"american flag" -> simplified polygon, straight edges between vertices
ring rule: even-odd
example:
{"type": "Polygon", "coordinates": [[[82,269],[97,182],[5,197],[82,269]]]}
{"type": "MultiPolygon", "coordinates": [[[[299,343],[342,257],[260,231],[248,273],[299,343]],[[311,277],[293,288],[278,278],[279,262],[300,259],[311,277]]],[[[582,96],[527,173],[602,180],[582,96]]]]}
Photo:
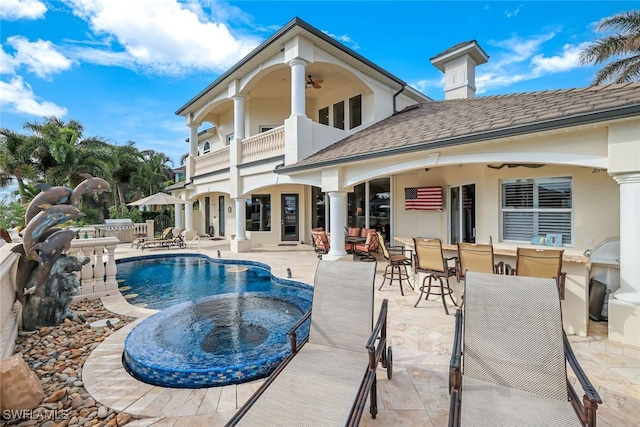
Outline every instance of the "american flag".
{"type": "Polygon", "coordinates": [[[442,204],[443,192],[442,187],[413,187],[411,188],[405,188],[405,210],[415,210],[438,211],[442,211],[442,204]]]}

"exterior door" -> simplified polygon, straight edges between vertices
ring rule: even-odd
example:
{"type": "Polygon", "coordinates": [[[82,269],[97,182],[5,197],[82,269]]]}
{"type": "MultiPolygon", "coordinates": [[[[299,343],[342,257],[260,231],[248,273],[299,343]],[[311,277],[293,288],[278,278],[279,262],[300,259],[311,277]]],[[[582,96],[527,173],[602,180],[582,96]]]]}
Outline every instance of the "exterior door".
{"type": "Polygon", "coordinates": [[[281,241],[299,241],[299,194],[281,194],[281,241]]]}
{"type": "Polygon", "coordinates": [[[476,209],[475,184],[461,185],[463,186],[450,187],[449,201],[450,211],[449,215],[450,221],[450,243],[455,244],[458,242],[463,242],[476,243],[476,209]]]}
{"type": "Polygon", "coordinates": [[[205,219],[205,231],[210,237],[214,237],[215,234],[211,220],[210,203],[210,197],[205,197],[204,207],[205,219]]]}
{"type": "Polygon", "coordinates": [[[218,226],[219,228],[218,235],[222,237],[223,236],[225,236],[225,200],[224,196],[219,196],[218,203],[218,214],[219,222],[218,226]]]}

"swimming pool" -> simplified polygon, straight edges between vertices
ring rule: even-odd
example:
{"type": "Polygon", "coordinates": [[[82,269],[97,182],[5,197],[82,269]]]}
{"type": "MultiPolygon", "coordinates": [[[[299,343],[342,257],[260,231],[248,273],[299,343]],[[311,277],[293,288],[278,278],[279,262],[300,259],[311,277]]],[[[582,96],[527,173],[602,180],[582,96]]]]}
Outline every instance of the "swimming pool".
{"type": "Polygon", "coordinates": [[[254,292],[267,292],[298,295],[310,300],[312,296],[312,286],[272,276],[268,265],[254,261],[215,259],[199,254],[182,254],[180,255],[159,255],[128,258],[119,261],[117,277],[122,295],[132,304],[154,309],[163,309],[182,302],[195,300],[202,297],[227,293],[254,292]]]}
{"type": "MultiPolygon", "coordinates": [[[[121,288],[129,288],[124,292],[135,292],[152,308],[161,308],[171,303],[179,302],[140,322],[126,338],[123,363],[128,372],[144,382],[167,387],[196,388],[239,383],[268,376],[290,352],[290,343],[286,331],[311,308],[312,286],[272,276],[267,265],[250,261],[218,260],[196,254],[183,255],[140,257],[119,263],[118,277],[124,279],[121,288]]],[[[299,343],[308,335],[309,321],[298,333],[299,343]]]]}

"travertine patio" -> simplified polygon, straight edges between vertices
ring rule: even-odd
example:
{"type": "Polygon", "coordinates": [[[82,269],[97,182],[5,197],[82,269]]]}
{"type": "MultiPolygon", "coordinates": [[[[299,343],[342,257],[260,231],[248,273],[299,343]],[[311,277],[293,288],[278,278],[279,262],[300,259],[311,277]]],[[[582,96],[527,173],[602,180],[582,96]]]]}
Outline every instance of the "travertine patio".
{"type": "MultiPolygon", "coordinates": [[[[401,296],[399,286],[386,286],[375,293],[377,306],[385,298],[389,299],[389,339],[394,358],[394,374],[390,382],[381,367],[378,379],[380,412],[374,421],[366,411],[360,425],[395,426],[443,426],[447,424],[449,408],[448,383],[448,369],[454,326],[454,315],[445,315],[440,300],[422,301],[417,308],[412,307],[418,295],[405,286],[405,296],[401,296]]],[[[223,425],[257,388],[263,380],[237,385],[203,389],[169,389],[148,385],[133,379],[122,369],[121,358],[124,339],[137,321],[114,333],[93,351],[84,366],[82,376],[85,387],[96,401],[120,411],[132,414],[137,419],[128,425],[160,426],[223,425]]],[[[640,407],[640,349],[609,342],[606,338],[606,324],[594,324],[592,337],[570,337],[576,355],[587,374],[598,390],[604,402],[598,410],[598,426],[636,426],[640,407]]],[[[312,284],[318,258],[308,245],[292,247],[270,247],[239,255],[230,252],[228,243],[203,239],[184,251],[204,253],[216,258],[218,250],[223,258],[249,259],[270,264],[274,275],[286,278],[286,268],[292,268],[292,279],[312,284]]],[[[140,317],[149,315],[154,311],[130,305],[123,297],[117,295],[104,298],[103,302],[107,308],[115,313],[140,317]]],[[[121,244],[116,251],[116,258],[142,254],[139,250],[131,249],[129,244],[121,244]]],[[[381,273],[385,266],[383,261],[378,263],[377,285],[381,283],[381,273]]],[[[161,254],[164,250],[145,250],[143,254],[161,254]]],[[[462,286],[453,280],[452,285],[459,295],[462,286]]],[[[172,248],[169,253],[178,253],[184,250],[172,248]]]]}

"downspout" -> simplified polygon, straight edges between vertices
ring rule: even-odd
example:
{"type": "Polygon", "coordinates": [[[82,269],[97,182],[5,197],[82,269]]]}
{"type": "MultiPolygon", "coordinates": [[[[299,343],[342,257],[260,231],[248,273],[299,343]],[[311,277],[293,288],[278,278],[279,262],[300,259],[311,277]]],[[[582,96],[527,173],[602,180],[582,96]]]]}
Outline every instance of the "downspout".
{"type": "Polygon", "coordinates": [[[399,91],[393,95],[393,114],[397,113],[396,99],[399,94],[403,92],[406,86],[406,83],[403,82],[401,87],[399,91]]]}

